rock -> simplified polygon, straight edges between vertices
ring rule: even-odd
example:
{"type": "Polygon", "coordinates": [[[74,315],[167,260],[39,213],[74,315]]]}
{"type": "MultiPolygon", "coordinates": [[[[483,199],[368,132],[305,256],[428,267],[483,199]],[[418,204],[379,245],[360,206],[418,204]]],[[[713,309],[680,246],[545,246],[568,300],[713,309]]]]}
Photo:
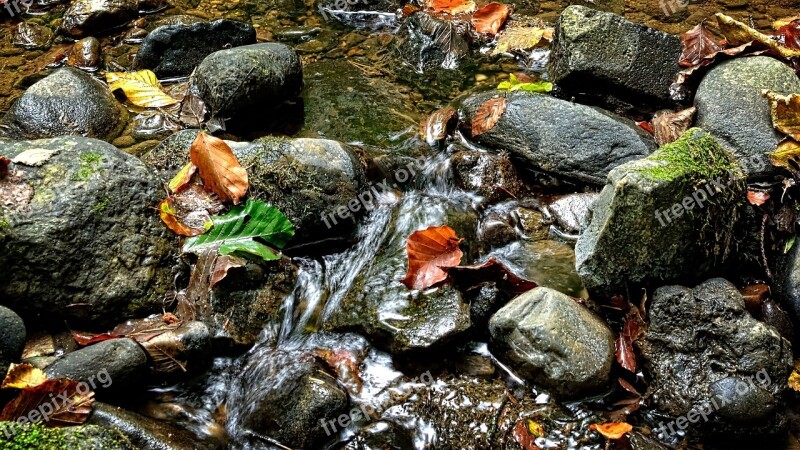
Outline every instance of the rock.
{"type": "Polygon", "coordinates": [[[120,394],[129,393],[131,388],[140,387],[146,383],[146,378],[148,359],[147,354],[141,346],[130,338],[119,338],[100,342],[67,354],[48,366],[44,370],[48,378],[68,378],[86,383],[95,392],[120,394]]]}
{"type": "Polygon", "coordinates": [[[780,255],[776,263],[774,292],[777,300],[785,306],[795,320],[800,320],[800,245],[793,245],[791,249],[787,255],[780,255]]]}
{"type": "Polygon", "coordinates": [[[202,98],[215,117],[222,119],[234,118],[234,116],[245,117],[253,112],[264,111],[298,95],[303,87],[303,71],[299,56],[291,47],[277,43],[262,43],[218,51],[206,57],[197,67],[194,77],[194,83],[198,88],[202,98]]]}
{"type": "Polygon", "coordinates": [[[3,143],[3,153],[12,160],[26,152],[25,159],[34,151],[53,155],[32,166],[12,163],[10,176],[0,182],[0,302],[37,323],[62,323],[67,320],[95,328],[113,325],[124,319],[161,311],[164,296],[172,290],[176,267],[174,234],[168,231],[152,208],[163,196],[163,187],[142,162],[104,142],[80,137],[66,137],[44,140],[3,143]]]}
{"type": "Polygon", "coordinates": [[[0,306],[0,373],[5,374],[10,364],[19,362],[25,345],[27,334],[23,320],[15,313],[6,307],[0,306]]]}
{"type": "Polygon", "coordinates": [[[521,201],[512,200],[493,205],[485,210],[479,226],[479,235],[483,249],[487,250],[503,246],[517,240],[537,241],[549,238],[549,233],[544,216],[538,209],[538,204],[534,204],[529,198],[521,201]]]}
{"type": "Polygon", "coordinates": [[[556,200],[547,206],[548,210],[552,215],[560,228],[568,233],[578,233],[586,225],[591,204],[598,198],[598,194],[594,193],[578,193],[567,195],[556,200]]]}
{"type": "Polygon", "coordinates": [[[266,435],[291,448],[303,449],[322,448],[322,444],[330,438],[321,424],[336,419],[345,412],[349,403],[348,394],[312,355],[296,351],[286,352],[261,346],[252,352],[245,363],[240,376],[236,378],[230,391],[229,400],[241,413],[230,418],[229,429],[241,430],[236,440],[247,439],[247,431],[260,435],[266,435]]]}
{"type": "Polygon", "coordinates": [[[99,40],[93,37],[89,37],[80,40],[73,45],[67,56],[67,64],[77,68],[97,68],[101,61],[100,56],[101,49],[99,40]]]}
{"type": "Polygon", "coordinates": [[[62,68],[33,85],[17,100],[0,120],[0,135],[16,140],[44,138],[71,135],[90,137],[108,141],[112,140],[122,132],[128,117],[127,111],[113,96],[104,85],[85,72],[71,68],[62,68]]]}
{"type": "Polygon", "coordinates": [[[548,288],[538,287],[515,298],[492,317],[489,323],[492,347],[500,359],[507,362],[522,376],[559,394],[573,398],[599,389],[607,383],[615,350],[613,333],[602,320],[568,296],[548,288]]]}
{"type": "Polygon", "coordinates": [[[768,178],[780,173],[780,169],[772,164],[766,154],[774,151],[778,143],[786,137],[773,128],[769,104],[768,100],[762,96],[761,90],[769,90],[782,94],[800,93],[800,80],[792,69],[782,62],[767,56],[736,58],[720,64],[711,69],[699,85],[695,98],[695,105],[697,109],[697,126],[701,127],[719,139],[721,144],[735,155],[750,179],[757,180],[768,178]]]}
{"type": "Polygon", "coordinates": [[[318,9],[326,22],[332,18],[352,27],[364,29],[377,30],[387,28],[395,29],[397,25],[397,11],[403,7],[403,2],[396,0],[324,0],[318,4],[318,9]]]}
{"type": "Polygon", "coordinates": [[[50,48],[53,38],[53,31],[48,27],[31,22],[19,22],[13,38],[14,45],[30,50],[46,50],[50,48]]]}
{"type": "MultiPolygon", "coordinates": [[[[183,322],[179,327],[168,331],[142,343],[142,345],[151,357],[153,363],[151,378],[172,381],[176,379],[181,379],[201,373],[211,365],[213,355],[212,350],[211,334],[209,328],[205,323],[198,321],[183,322]]],[[[161,316],[157,316],[160,321],[161,316]]]]}
{"type": "Polygon", "coordinates": [[[149,33],[142,43],[136,55],[135,64],[136,69],[151,69],[159,78],[189,75],[202,60],[212,53],[228,48],[241,46],[256,43],[256,31],[250,24],[224,19],[209,22],[199,22],[191,24],[181,24],[160,26],[149,33]]]}
{"type": "Polygon", "coordinates": [[[78,38],[99,33],[124,24],[138,16],[138,0],[74,0],[65,13],[59,30],[67,36],[78,38]]]}
{"type": "Polygon", "coordinates": [[[113,406],[98,402],[93,407],[94,411],[88,423],[108,427],[125,436],[136,448],[151,450],[214,450],[223,448],[220,444],[209,440],[205,441],[198,439],[198,436],[184,429],[177,428],[163,421],[159,421],[113,406]]]}
{"type": "Polygon", "coordinates": [[[603,297],[630,292],[637,286],[655,285],[708,276],[728,262],[735,226],[740,215],[738,204],[745,194],[744,177],[734,157],[719,146],[713,137],[698,128],[687,131],[677,142],[664,146],[648,158],[628,163],[613,170],[608,177],[608,183],[590,209],[589,223],[576,243],[577,270],[592,296],[603,297]]]}
{"type": "Polygon", "coordinates": [[[522,180],[521,175],[513,165],[508,154],[504,153],[499,155],[472,151],[460,151],[451,156],[451,162],[456,184],[461,189],[474,192],[483,197],[485,203],[492,203],[509,198],[518,198],[525,197],[529,190],[522,180]]]}
{"type": "Polygon", "coordinates": [[[359,430],[356,436],[341,450],[415,450],[414,443],[409,431],[389,421],[380,421],[368,425],[359,430]]]}
{"type": "Polygon", "coordinates": [[[591,85],[592,93],[608,94],[635,104],[666,104],[670,102],[670,86],[680,69],[678,63],[682,50],[680,38],[626,20],[617,15],[580,6],[570,6],[563,11],[557,23],[550,61],[547,68],[551,81],[568,90],[583,92],[591,85]]]}
{"type": "Polygon", "coordinates": [[[533,242],[525,241],[517,241],[491,252],[486,256],[497,258],[518,275],[526,279],[534,281],[541,286],[548,287],[574,297],[585,297],[585,289],[575,269],[575,254],[571,245],[555,240],[548,239],[533,242]]]}
{"type": "Polygon", "coordinates": [[[381,225],[387,229],[380,242],[369,244],[379,246],[373,259],[353,261],[347,258],[347,264],[360,264],[351,287],[343,296],[341,303],[324,317],[324,328],[328,330],[345,331],[353,330],[366,336],[376,345],[396,354],[439,347],[463,336],[471,328],[470,308],[455,288],[449,285],[421,291],[411,291],[398,281],[405,277],[407,256],[405,246],[407,237],[416,230],[446,224],[456,230],[458,236],[465,239],[461,247],[465,254],[462,262],[467,263],[475,256],[475,249],[463,244],[475,242],[476,217],[470,208],[446,200],[417,194],[408,194],[392,212],[381,215],[381,225]]]}
{"type": "Polygon", "coordinates": [[[115,429],[93,425],[85,425],[56,428],[48,428],[41,425],[22,424],[15,422],[0,422],[0,447],[7,449],[51,449],[94,450],[98,449],[109,450],[137,450],[124,435],[115,429]]]}
{"type": "Polygon", "coordinates": [[[443,69],[455,69],[466,61],[470,53],[466,30],[458,25],[445,19],[439,19],[425,12],[412,14],[401,26],[394,41],[394,51],[399,59],[409,66],[417,73],[421,74],[443,69]]]}
{"type": "Polygon", "coordinates": [[[709,420],[692,421],[691,427],[703,432],[724,435],[751,435],[776,432],[786,425],[782,402],[787,378],[792,369],[792,351],[789,342],[782,338],[776,330],[754,319],[746,312],[743,299],[734,285],[722,279],[711,279],[692,289],[680,286],[667,286],[656,290],[649,311],[649,331],[642,344],[642,353],[653,378],[651,386],[655,406],[674,417],[688,415],[690,419],[702,410],[709,420]]]}
{"type": "MultiPolygon", "coordinates": [[[[472,138],[476,143],[494,150],[508,152],[532,168],[573,180],[594,184],[602,184],[610,171],[615,167],[626,162],[646,156],[657,147],[651,137],[632,122],[597,108],[572,103],[544,95],[525,92],[514,92],[505,96],[507,100],[505,112],[491,130],[472,138]]],[[[467,129],[480,105],[500,95],[499,91],[489,91],[468,97],[462,101],[459,113],[462,129],[466,136],[471,136],[471,130],[467,129]]]]}

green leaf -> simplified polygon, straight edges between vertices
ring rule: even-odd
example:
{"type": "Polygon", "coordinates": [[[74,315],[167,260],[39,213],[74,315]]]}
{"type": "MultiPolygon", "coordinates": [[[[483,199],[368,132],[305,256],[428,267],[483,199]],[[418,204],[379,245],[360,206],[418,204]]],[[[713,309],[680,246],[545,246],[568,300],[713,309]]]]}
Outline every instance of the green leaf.
{"type": "Polygon", "coordinates": [[[791,250],[795,243],[796,237],[796,235],[792,235],[789,239],[785,245],[784,252],[784,254],[786,254],[791,250]]]}
{"type": "Polygon", "coordinates": [[[514,91],[521,90],[530,92],[545,93],[553,91],[553,84],[549,82],[541,81],[530,83],[531,82],[521,83],[513,73],[509,75],[509,81],[501,82],[497,87],[498,90],[504,90],[512,92],[514,91]]]}
{"type": "Polygon", "coordinates": [[[294,235],[295,231],[291,222],[277,209],[261,201],[248,199],[244,206],[237,206],[233,208],[225,215],[212,217],[212,225],[207,233],[188,239],[183,248],[184,252],[197,253],[207,249],[215,248],[223,255],[235,254],[252,255],[267,261],[275,260],[281,258],[272,248],[282,249],[294,235]]]}

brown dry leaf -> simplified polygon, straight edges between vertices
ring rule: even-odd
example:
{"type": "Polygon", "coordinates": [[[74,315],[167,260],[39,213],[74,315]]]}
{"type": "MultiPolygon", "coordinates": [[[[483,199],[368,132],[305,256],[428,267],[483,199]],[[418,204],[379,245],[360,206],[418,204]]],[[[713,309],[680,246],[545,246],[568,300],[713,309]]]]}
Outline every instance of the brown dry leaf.
{"type": "Polygon", "coordinates": [[[773,125],[778,131],[796,140],[800,140],[800,94],[782,95],[765,89],[761,94],[769,100],[773,125]]]}
{"type": "Polygon", "coordinates": [[[14,157],[11,161],[16,164],[21,164],[29,166],[38,167],[43,165],[54,155],[59,152],[58,150],[54,150],[38,148],[33,148],[23,152],[14,157]]]}
{"type": "Polygon", "coordinates": [[[697,110],[694,106],[690,108],[673,113],[667,114],[663,114],[653,120],[654,137],[658,145],[663,145],[677,141],[683,133],[689,129],[693,122],[695,114],[697,110]]]}
{"type": "Polygon", "coordinates": [[[178,192],[168,197],[159,204],[160,215],[165,224],[175,233],[185,236],[195,236],[203,234],[207,231],[211,223],[211,216],[222,211],[223,205],[213,195],[208,193],[200,185],[192,184],[178,192]]]}
{"type": "Polygon", "coordinates": [[[800,173],[800,143],[792,139],[786,139],[779,144],[776,150],[768,155],[773,165],[786,168],[795,173],[800,173]]]}
{"type": "Polygon", "coordinates": [[[513,429],[513,435],[515,440],[521,445],[524,450],[540,450],[542,449],[535,444],[535,439],[543,435],[543,429],[539,424],[529,419],[520,419],[515,425],[513,429]]]}
{"type": "Polygon", "coordinates": [[[507,267],[495,258],[490,258],[487,262],[478,265],[453,267],[448,271],[457,285],[468,287],[474,286],[487,281],[495,282],[500,289],[514,295],[518,295],[537,287],[536,283],[517,276],[507,267]]]}
{"type": "Polygon", "coordinates": [[[439,226],[417,231],[410,235],[406,244],[409,265],[406,277],[401,281],[407,288],[416,290],[428,288],[448,278],[447,268],[458,266],[463,255],[459,245],[462,239],[458,238],[455,231],[448,226],[439,226]]]}
{"type": "Polygon", "coordinates": [[[237,206],[246,194],[249,187],[247,172],[239,163],[229,146],[222,140],[201,131],[190,148],[190,154],[191,161],[197,168],[205,187],[214,193],[224,202],[230,201],[237,206]]]}
{"type": "Polygon", "coordinates": [[[549,44],[553,39],[553,28],[530,26],[532,27],[513,27],[509,26],[497,37],[497,44],[490,55],[495,55],[517,50],[529,50],[541,44],[549,44]]]}
{"type": "Polygon", "coordinates": [[[147,352],[153,362],[153,366],[155,371],[163,373],[169,373],[181,371],[186,373],[187,369],[187,361],[181,359],[182,355],[186,347],[174,330],[167,330],[167,331],[151,338],[146,340],[137,340],[147,352]]]}
{"type": "Polygon", "coordinates": [[[194,176],[197,171],[197,167],[191,162],[189,162],[178,172],[168,184],[168,188],[170,192],[175,193],[188,184],[192,180],[194,176]]]}
{"type": "Polygon", "coordinates": [[[12,363],[5,378],[0,386],[0,389],[26,389],[35,387],[45,382],[47,378],[43,371],[27,363],[17,364],[12,363]]]}
{"type": "Polygon", "coordinates": [[[48,380],[35,387],[24,389],[19,395],[6,405],[0,414],[0,421],[15,421],[21,417],[27,416],[41,406],[46,405],[39,411],[48,410],[54,411],[47,418],[43,425],[51,427],[78,425],[85,423],[91,413],[94,402],[94,393],[85,384],[81,385],[78,381],[63,379],[48,380]]]}
{"type": "Polygon", "coordinates": [[[427,119],[424,124],[425,140],[431,145],[443,139],[447,136],[448,130],[454,123],[457,116],[456,109],[448,105],[433,112],[427,119]]]}
{"type": "Polygon", "coordinates": [[[721,13],[715,14],[720,32],[726,39],[729,44],[735,46],[740,46],[754,41],[782,57],[788,59],[796,57],[800,57],[800,50],[792,49],[781,44],[770,36],[759,32],[743,23],[721,13]]]}
{"type": "Polygon", "coordinates": [[[767,202],[771,197],[769,193],[770,192],[754,191],[751,190],[747,192],[747,196],[748,202],[752,205],[756,206],[760,206],[767,202]]]}
{"type": "Polygon", "coordinates": [[[425,7],[436,12],[449,13],[447,14],[456,15],[474,12],[476,6],[474,2],[469,0],[425,0],[425,7]]]}
{"type": "Polygon", "coordinates": [[[4,156],[0,156],[0,179],[2,179],[8,176],[9,172],[9,166],[11,162],[8,158],[4,156]]]}
{"type": "Polygon", "coordinates": [[[594,424],[590,425],[589,429],[596,431],[608,439],[613,440],[620,439],[634,428],[630,424],[623,422],[610,422],[603,424],[594,424]]]}
{"type": "Polygon", "coordinates": [[[505,97],[497,97],[488,100],[478,107],[472,120],[471,125],[471,134],[474,138],[491,130],[501,118],[507,107],[507,101],[505,97]]]}
{"type": "Polygon", "coordinates": [[[786,47],[794,50],[800,49],[800,19],[797,19],[784,25],[776,30],[776,35],[780,43],[786,47]]]}
{"type": "Polygon", "coordinates": [[[704,22],[700,22],[696,27],[680,36],[683,49],[679,64],[683,67],[694,67],[706,63],[718,53],[725,48],[717,41],[717,37],[706,27],[704,22]]]}
{"type": "Polygon", "coordinates": [[[746,307],[749,311],[761,311],[762,304],[768,296],[770,292],[769,286],[765,284],[755,284],[746,286],[739,291],[742,296],[746,307]]]}
{"type": "Polygon", "coordinates": [[[637,363],[637,356],[633,344],[644,334],[645,323],[639,310],[636,306],[631,305],[625,320],[620,334],[615,344],[616,350],[616,360],[623,368],[633,373],[636,373],[637,363]]]}
{"type": "Polygon", "coordinates": [[[486,33],[492,35],[496,35],[505,23],[512,9],[507,5],[493,2],[476,11],[473,15],[472,19],[472,23],[478,33],[486,33]]]}
{"type": "Polygon", "coordinates": [[[227,275],[230,269],[242,267],[246,265],[247,261],[243,258],[233,255],[221,255],[216,258],[211,276],[210,287],[213,288],[223,280],[227,275]]]}

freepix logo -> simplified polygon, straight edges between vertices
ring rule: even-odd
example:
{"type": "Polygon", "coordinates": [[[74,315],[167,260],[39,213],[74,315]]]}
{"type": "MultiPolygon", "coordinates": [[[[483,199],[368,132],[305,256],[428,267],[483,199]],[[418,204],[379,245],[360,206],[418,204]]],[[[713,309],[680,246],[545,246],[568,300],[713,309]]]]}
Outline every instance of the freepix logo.
{"type": "Polygon", "coordinates": [[[666,17],[671,17],[670,16],[686,9],[690,3],[690,0],[660,0],[659,5],[664,13],[666,17]]]}
{"type": "Polygon", "coordinates": [[[18,14],[22,14],[22,9],[26,10],[33,4],[34,0],[1,0],[3,6],[11,18],[18,14]]]}

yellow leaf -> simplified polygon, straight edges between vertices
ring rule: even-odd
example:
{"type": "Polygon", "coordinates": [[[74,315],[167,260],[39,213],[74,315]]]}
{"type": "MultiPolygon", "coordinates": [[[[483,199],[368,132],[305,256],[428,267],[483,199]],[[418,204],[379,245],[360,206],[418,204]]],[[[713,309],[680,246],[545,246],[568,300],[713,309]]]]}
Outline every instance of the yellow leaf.
{"type": "Polygon", "coordinates": [[[800,143],[791,139],[787,139],[779,144],[776,150],[768,155],[773,165],[786,168],[796,173],[800,173],[800,143]]]}
{"type": "Polygon", "coordinates": [[[553,28],[537,27],[508,27],[498,37],[497,44],[491,54],[495,55],[515,50],[528,50],[538,45],[543,42],[548,42],[553,40],[553,28]]]}
{"type": "Polygon", "coordinates": [[[3,389],[26,389],[35,387],[43,383],[47,380],[47,376],[40,369],[36,368],[31,365],[26,363],[20,364],[14,364],[12,363],[5,378],[0,386],[3,389]]]}
{"type": "Polygon", "coordinates": [[[800,372],[797,371],[800,370],[800,360],[795,361],[794,369],[789,378],[788,382],[788,386],[794,390],[800,392],[800,372]]]}
{"type": "Polygon", "coordinates": [[[782,95],[771,91],[765,90],[761,93],[769,100],[771,111],[773,126],[779,131],[787,135],[795,140],[800,140],[800,95],[796,94],[782,95]]]}
{"type": "Polygon", "coordinates": [[[130,102],[135,105],[143,107],[150,107],[154,108],[168,106],[178,103],[178,101],[169,96],[161,90],[161,86],[153,72],[149,70],[144,70],[136,72],[110,72],[106,73],[106,79],[109,85],[111,91],[121,89],[130,102]]]}
{"type": "Polygon", "coordinates": [[[189,162],[181,169],[169,183],[168,186],[169,190],[173,193],[175,193],[190,182],[197,170],[197,167],[191,162],[189,162]]]}

